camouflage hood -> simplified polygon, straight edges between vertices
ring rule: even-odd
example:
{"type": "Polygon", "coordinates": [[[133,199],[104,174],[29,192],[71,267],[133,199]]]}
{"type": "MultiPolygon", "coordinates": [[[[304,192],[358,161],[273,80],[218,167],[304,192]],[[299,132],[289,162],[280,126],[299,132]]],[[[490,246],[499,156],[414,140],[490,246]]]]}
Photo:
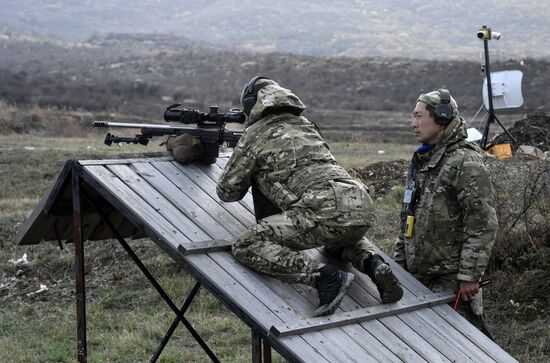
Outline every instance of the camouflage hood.
{"type": "Polygon", "coordinates": [[[467,130],[466,123],[463,118],[459,116],[454,118],[451,122],[445,129],[443,140],[439,143],[446,146],[451,145],[456,143],[467,138],[467,130]]]}
{"type": "Polygon", "coordinates": [[[306,107],[298,97],[289,90],[280,86],[275,82],[272,81],[257,92],[257,102],[252,108],[250,114],[245,123],[245,127],[248,127],[256,122],[269,113],[289,112],[296,115],[300,115],[304,111],[306,107]]]}

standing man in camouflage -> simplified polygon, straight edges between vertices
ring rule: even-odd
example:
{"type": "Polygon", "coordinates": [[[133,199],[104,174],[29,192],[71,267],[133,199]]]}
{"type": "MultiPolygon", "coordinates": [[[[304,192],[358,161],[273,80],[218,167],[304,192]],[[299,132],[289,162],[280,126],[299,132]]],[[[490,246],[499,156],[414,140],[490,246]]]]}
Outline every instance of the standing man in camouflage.
{"type": "Polygon", "coordinates": [[[224,201],[238,201],[244,197],[252,183],[282,212],[261,219],[238,238],[232,247],[232,253],[243,264],[253,269],[287,282],[307,284],[318,289],[320,306],[314,312],[315,316],[332,314],[340,303],[354,277],[353,273],[340,270],[333,265],[321,263],[305,255],[300,251],[326,245],[327,251],[352,263],[355,268],[371,277],[377,286],[383,303],[397,302],[402,296],[402,289],[390,268],[381,257],[373,253],[372,246],[364,236],[370,222],[371,199],[365,186],[350,176],[335,160],[315,125],[300,115],[306,107],[291,91],[281,87],[275,82],[264,77],[254,77],[244,88],[241,98],[243,110],[247,117],[244,132],[217,185],[217,195],[224,201]]]}
{"type": "Polygon", "coordinates": [[[413,115],[412,127],[418,141],[422,144],[413,155],[403,202],[402,227],[395,248],[394,259],[433,291],[450,290],[462,296],[459,312],[474,325],[489,336],[481,318],[482,308],[482,295],[478,285],[488,263],[498,226],[495,208],[495,196],[484,162],[482,150],[475,144],[468,142],[465,122],[459,115],[457,104],[447,89],[442,89],[419,96],[413,115]]]}

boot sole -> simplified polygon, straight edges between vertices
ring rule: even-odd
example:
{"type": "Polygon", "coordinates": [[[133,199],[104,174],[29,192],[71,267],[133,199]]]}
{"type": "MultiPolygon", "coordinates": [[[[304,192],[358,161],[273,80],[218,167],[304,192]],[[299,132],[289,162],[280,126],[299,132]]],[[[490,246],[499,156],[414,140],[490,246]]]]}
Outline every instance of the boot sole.
{"type": "Polygon", "coordinates": [[[332,315],[337,308],[347,292],[352,281],[353,281],[354,277],[353,273],[346,272],[345,274],[346,276],[343,282],[338,294],[335,298],[330,304],[321,306],[314,311],[313,316],[316,317],[328,315],[332,315]]]}
{"type": "Polygon", "coordinates": [[[388,265],[378,268],[382,271],[377,271],[375,275],[376,284],[381,296],[382,301],[384,304],[396,302],[402,298],[403,294],[403,290],[399,282],[393,273],[388,265]]]}

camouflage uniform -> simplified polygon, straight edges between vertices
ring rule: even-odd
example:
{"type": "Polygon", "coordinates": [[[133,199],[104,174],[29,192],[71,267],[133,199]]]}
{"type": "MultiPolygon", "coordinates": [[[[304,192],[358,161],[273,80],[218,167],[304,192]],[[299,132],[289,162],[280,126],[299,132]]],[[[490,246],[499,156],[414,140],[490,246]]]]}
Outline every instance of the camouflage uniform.
{"type": "MultiPolygon", "coordinates": [[[[394,259],[433,291],[451,290],[457,294],[459,286],[459,280],[471,282],[479,281],[488,263],[498,225],[495,209],[495,195],[485,167],[483,153],[477,145],[466,141],[467,133],[463,118],[456,116],[446,128],[443,140],[430,149],[416,152],[413,156],[407,185],[415,188],[411,204],[405,204],[401,215],[402,225],[395,247],[394,259]],[[406,220],[408,215],[413,215],[415,219],[411,238],[405,236],[406,220]]],[[[473,312],[481,315],[481,291],[471,300],[473,312]]],[[[469,309],[468,304],[462,303],[463,308],[469,309]]],[[[456,103],[452,100],[451,104],[456,110],[456,103]]],[[[418,100],[428,104],[424,99],[418,100]]],[[[469,310],[465,315],[471,315],[469,310]]]]}
{"type": "Polygon", "coordinates": [[[369,226],[370,219],[371,199],[365,186],[353,178],[337,164],[315,125],[299,114],[305,109],[304,104],[290,91],[281,87],[274,81],[262,79],[257,101],[252,109],[245,125],[245,130],[217,185],[218,196],[224,201],[238,201],[245,195],[254,180],[262,193],[283,212],[265,218],[243,233],[233,245],[232,252],[240,262],[256,270],[291,283],[302,283],[314,286],[320,263],[307,257],[300,251],[325,245],[329,250],[363,271],[363,261],[372,254],[372,244],[363,237],[369,226]]]}

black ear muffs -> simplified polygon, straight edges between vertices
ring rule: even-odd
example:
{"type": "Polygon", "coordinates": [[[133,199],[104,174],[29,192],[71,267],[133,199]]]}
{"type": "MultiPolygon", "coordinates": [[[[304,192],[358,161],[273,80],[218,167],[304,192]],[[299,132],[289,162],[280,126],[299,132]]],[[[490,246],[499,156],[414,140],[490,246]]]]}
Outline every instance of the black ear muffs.
{"type": "Polygon", "coordinates": [[[440,89],[439,91],[441,99],[441,102],[435,107],[434,112],[435,117],[434,119],[437,124],[443,125],[447,125],[451,122],[454,117],[453,109],[450,103],[450,92],[446,89],[440,89]]]}
{"type": "Polygon", "coordinates": [[[243,112],[248,116],[250,113],[252,108],[255,104],[257,100],[257,96],[254,93],[254,87],[256,82],[260,79],[268,79],[267,77],[261,76],[256,76],[249,81],[245,89],[245,93],[244,93],[242,101],[243,112]]]}

